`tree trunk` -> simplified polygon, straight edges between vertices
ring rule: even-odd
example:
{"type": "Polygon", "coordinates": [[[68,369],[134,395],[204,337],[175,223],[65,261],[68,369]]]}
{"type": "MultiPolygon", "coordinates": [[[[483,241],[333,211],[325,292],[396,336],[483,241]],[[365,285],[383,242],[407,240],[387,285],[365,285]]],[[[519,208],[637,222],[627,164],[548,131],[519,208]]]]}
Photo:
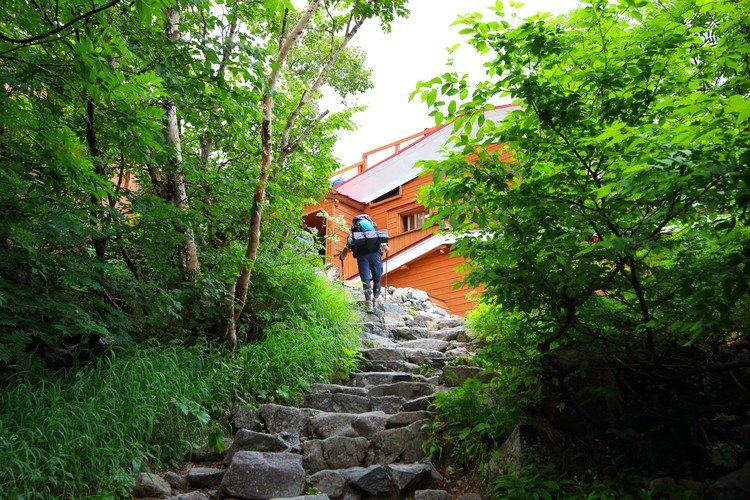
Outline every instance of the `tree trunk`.
{"type": "Polygon", "coordinates": [[[275,63],[267,81],[267,85],[263,96],[261,132],[261,146],[262,152],[260,170],[257,187],[254,192],[248,231],[245,258],[235,285],[233,318],[226,318],[226,331],[225,338],[235,334],[235,324],[240,318],[245,305],[253,265],[257,258],[257,252],[260,241],[260,228],[269,174],[273,158],[272,126],[273,114],[273,96],[281,69],[288,56],[290,51],[305,29],[322,0],[312,0],[294,28],[288,33],[279,48],[275,63]]]}
{"type": "MultiPolygon", "coordinates": [[[[168,100],[164,105],[167,117],[165,128],[165,135],[167,142],[173,149],[170,156],[168,176],[172,202],[182,211],[187,211],[189,207],[183,169],[181,145],[176,106],[173,101],[168,100]]],[[[181,249],[181,261],[182,269],[191,272],[196,272],[200,269],[197,247],[192,229],[188,226],[178,228],[186,236],[181,249]]],[[[165,32],[166,38],[171,41],[176,41],[180,38],[179,25],[179,12],[171,6],[165,10],[167,21],[165,32]]]]}

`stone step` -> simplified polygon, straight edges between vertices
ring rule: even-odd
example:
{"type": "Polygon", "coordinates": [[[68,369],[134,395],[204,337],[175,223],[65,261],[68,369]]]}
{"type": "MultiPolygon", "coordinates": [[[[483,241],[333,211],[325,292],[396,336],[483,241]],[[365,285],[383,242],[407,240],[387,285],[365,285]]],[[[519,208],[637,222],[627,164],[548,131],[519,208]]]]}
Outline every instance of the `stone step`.
{"type": "Polygon", "coordinates": [[[417,374],[420,373],[421,367],[419,365],[405,361],[394,361],[372,360],[366,360],[364,363],[364,370],[374,372],[383,371],[404,372],[417,374]]]}
{"type": "Polygon", "coordinates": [[[242,451],[272,452],[293,451],[299,451],[299,435],[283,433],[284,439],[281,434],[269,434],[247,430],[248,429],[240,429],[236,433],[223,461],[225,465],[229,465],[237,452],[242,451]]]}
{"type": "Polygon", "coordinates": [[[370,441],[363,437],[332,436],[324,439],[313,439],[303,442],[303,467],[308,474],[313,474],[322,470],[331,469],[343,469],[358,466],[364,466],[367,458],[370,445],[370,441]]]}
{"type": "Polygon", "coordinates": [[[241,451],[236,453],[221,482],[222,493],[223,497],[252,498],[288,498],[302,495],[305,489],[306,474],[303,465],[303,456],[286,452],[278,453],[264,453],[249,451],[241,451]]]}
{"type": "Polygon", "coordinates": [[[368,467],[353,467],[345,469],[332,469],[319,471],[311,476],[311,485],[319,491],[331,498],[357,498],[363,495],[367,497],[377,497],[404,498],[412,492],[419,488],[423,488],[431,484],[432,467],[428,464],[420,463],[406,464],[372,465],[368,467]]]}
{"type": "Polygon", "coordinates": [[[400,354],[404,355],[405,359],[409,362],[420,365],[427,363],[433,366],[439,367],[443,365],[446,358],[446,354],[440,351],[417,348],[404,348],[399,350],[400,354]]]}
{"type": "Polygon", "coordinates": [[[386,428],[391,416],[379,410],[374,412],[358,413],[347,413],[321,412],[311,417],[310,422],[311,437],[319,439],[323,439],[334,436],[353,437],[368,437],[386,428]]]}
{"type": "Polygon", "coordinates": [[[370,349],[364,349],[360,351],[366,360],[393,361],[406,361],[406,353],[403,349],[395,348],[372,348],[370,349]]]}
{"type": "Polygon", "coordinates": [[[351,379],[351,383],[358,388],[362,388],[375,385],[391,384],[398,382],[408,382],[425,381],[423,376],[405,372],[383,371],[376,372],[368,371],[366,372],[360,372],[352,374],[351,379]]]}
{"type": "Polygon", "coordinates": [[[386,396],[397,396],[406,400],[410,400],[432,394],[438,390],[436,386],[423,382],[405,382],[398,382],[373,386],[368,392],[367,397],[370,398],[386,396]]]}
{"type": "Polygon", "coordinates": [[[315,394],[334,393],[341,393],[362,396],[366,396],[367,390],[363,387],[355,387],[346,385],[328,384],[323,384],[317,383],[311,385],[311,393],[315,394]]]}
{"type": "Polygon", "coordinates": [[[430,332],[426,328],[420,327],[397,327],[392,329],[392,331],[394,338],[405,340],[413,340],[425,338],[429,336],[430,332]]]}
{"type": "Polygon", "coordinates": [[[363,413],[371,411],[370,400],[366,397],[351,394],[335,393],[326,393],[322,394],[309,394],[304,396],[300,404],[301,408],[315,409],[327,412],[356,413],[363,413]]]}
{"type": "Polygon", "coordinates": [[[456,328],[443,329],[432,332],[430,332],[429,337],[430,338],[447,341],[458,341],[459,337],[466,338],[465,335],[466,329],[463,327],[454,327],[456,328]]]}
{"type": "Polygon", "coordinates": [[[450,342],[433,338],[422,338],[424,339],[411,340],[400,342],[400,346],[404,348],[408,348],[430,350],[444,352],[451,346],[450,342]]]}

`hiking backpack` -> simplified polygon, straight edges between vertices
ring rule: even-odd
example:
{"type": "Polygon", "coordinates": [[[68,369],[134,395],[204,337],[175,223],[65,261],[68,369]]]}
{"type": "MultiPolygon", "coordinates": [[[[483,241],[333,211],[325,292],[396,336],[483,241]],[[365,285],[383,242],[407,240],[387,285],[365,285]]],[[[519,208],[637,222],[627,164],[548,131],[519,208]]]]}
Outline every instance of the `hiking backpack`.
{"type": "Polygon", "coordinates": [[[355,251],[373,252],[379,250],[382,243],[387,243],[389,238],[387,230],[378,230],[377,226],[370,216],[366,214],[361,214],[354,217],[352,221],[352,246],[355,251]]]}

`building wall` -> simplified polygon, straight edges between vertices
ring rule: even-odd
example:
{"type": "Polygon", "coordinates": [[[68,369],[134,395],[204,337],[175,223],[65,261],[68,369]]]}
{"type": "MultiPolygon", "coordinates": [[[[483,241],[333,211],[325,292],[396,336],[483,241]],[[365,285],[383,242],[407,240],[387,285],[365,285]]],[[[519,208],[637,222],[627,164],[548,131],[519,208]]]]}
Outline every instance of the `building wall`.
{"type": "Polygon", "coordinates": [[[402,288],[411,287],[423,290],[429,294],[431,298],[437,299],[436,303],[451,313],[465,316],[467,312],[474,308],[476,304],[471,297],[478,298],[478,291],[464,286],[454,290],[454,284],[462,279],[462,275],[455,269],[465,261],[461,257],[451,256],[447,247],[442,254],[438,249],[397,270],[389,270],[387,277],[387,285],[402,288]]]}

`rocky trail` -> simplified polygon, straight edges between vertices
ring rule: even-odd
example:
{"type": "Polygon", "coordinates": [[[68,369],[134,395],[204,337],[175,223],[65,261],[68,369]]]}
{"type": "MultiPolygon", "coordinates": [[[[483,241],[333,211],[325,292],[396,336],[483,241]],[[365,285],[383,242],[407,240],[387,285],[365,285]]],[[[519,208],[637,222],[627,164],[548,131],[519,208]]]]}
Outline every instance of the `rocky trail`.
{"type": "MultiPolygon", "coordinates": [[[[222,454],[205,449],[197,450],[190,457],[190,468],[174,472],[139,474],[133,496],[195,500],[214,498],[268,499],[275,498],[343,499],[380,498],[403,498],[424,500],[461,499],[481,499],[477,494],[449,494],[445,480],[429,461],[423,447],[430,434],[429,427],[435,415],[428,408],[438,392],[448,390],[480,372],[479,368],[463,365],[461,361],[472,357],[476,348],[467,337],[462,318],[449,315],[432,304],[425,292],[411,289],[395,289],[391,287],[372,313],[362,312],[362,371],[353,374],[346,385],[315,384],[297,408],[266,403],[256,408],[238,407],[232,411],[235,434],[222,454]]],[[[364,302],[360,291],[350,289],[358,303],[364,302]]]]}

